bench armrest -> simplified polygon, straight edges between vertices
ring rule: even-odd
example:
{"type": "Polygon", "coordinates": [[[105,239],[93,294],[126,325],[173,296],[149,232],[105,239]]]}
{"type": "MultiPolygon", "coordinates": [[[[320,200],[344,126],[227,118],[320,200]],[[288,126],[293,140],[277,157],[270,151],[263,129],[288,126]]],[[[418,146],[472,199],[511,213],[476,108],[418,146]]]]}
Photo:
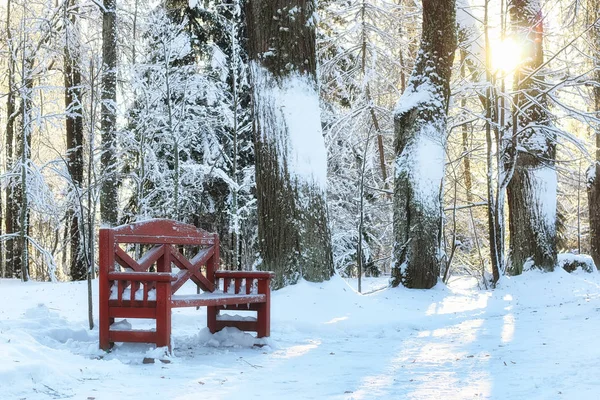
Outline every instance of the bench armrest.
{"type": "Polygon", "coordinates": [[[177,279],[168,272],[110,272],[107,279],[112,280],[134,281],[137,282],[170,282],[177,279]]]}
{"type": "Polygon", "coordinates": [[[266,271],[235,271],[219,270],[215,272],[215,278],[244,278],[265,279],[270,279],[275,276],[274,272],[266,271]]]}

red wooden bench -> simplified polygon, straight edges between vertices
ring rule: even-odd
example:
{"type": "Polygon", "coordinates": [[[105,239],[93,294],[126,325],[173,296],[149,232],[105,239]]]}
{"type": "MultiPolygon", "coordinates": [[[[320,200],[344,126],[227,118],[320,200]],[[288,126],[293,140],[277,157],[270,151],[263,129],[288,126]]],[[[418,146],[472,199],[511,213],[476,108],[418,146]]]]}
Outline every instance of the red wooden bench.
{"type": "Polygon", "coordinates": [[[270,336],[270,280],[274,273],[250,271],[219,271],[219,239],[217,234],[209,233],[190,225],[164,219],[157,219],[109,229],[100,229],[99,235],[100,267],[99,280],[100,336],[100,348],[107,350],[116,342],[136,342],[155,343],[157,347],[171,346],[171,308],[207,306],[207,326],[212,333],[227,327],[236,327],[241,330],[257,332],[257,337],[270,336]],[[112,326],[116,318],[144,318],[156,320],[156,328],[152,330],[119,330],[118,325],[112,326]],[[220,319],[221,310],[252,310],[257,312],[256,318],[235,319],[230,317],[220,319]],[[188,280],[192,280],[203,293],[180,295],[176,293],[188,280]],[[134,245],[153,246],[137,261],[130,255],[134,245]],[[197,250],[197,254],[189,260],[179,251],[183,246],[191,247],[197,250]],[[172,264],[179,269],[172,271],[172,264]]]}

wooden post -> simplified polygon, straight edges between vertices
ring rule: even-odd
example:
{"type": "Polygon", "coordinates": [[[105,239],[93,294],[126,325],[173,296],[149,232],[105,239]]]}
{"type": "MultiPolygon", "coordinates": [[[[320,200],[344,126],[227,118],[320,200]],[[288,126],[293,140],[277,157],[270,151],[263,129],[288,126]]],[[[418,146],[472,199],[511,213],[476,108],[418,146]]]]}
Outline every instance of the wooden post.
{"type": "Polygon", "coordinates": [[[211,333],[215,333],[217,330],[217,315],[219,314],[219,310],[214,306],[207,306],[207,326],[208,328],[211,333]]]}
{"type": "Polygon", "coordinates": [[[261,303],[258,309],[257,314],[257,338],[266,337],[270,336],[270,292],[269,288],[270,284],[270,279],[258,279],[258,294],[266,294],[266,299],[265,303],[261,303]]]}
{"type": "MultiPolygon", "coordinates": [[[[171,286],[170,282],[157,282],[156,286],[157,296],[156,325],[156,346],[161,347],[168,346],[170,353],[171,349],[171,286]]],[[[158,260],[157,265],[158,272],[171,272],[171,245],[165,245],[165,250],[163,256],[158,260]]]]}
{"type": "Polygon", "coordinates": [[[110,287],[108,277],[108,273],[114,269],[114,235],[111,229],[101,229],[99,233],[99,265],[100,269],[99,286],[99,315],[100,319],[99,334],[100,348],[104,350],[109,350],[111,346],[110,339],[110,326],[114,319],[109,318],[109,311],[110,287]]]}

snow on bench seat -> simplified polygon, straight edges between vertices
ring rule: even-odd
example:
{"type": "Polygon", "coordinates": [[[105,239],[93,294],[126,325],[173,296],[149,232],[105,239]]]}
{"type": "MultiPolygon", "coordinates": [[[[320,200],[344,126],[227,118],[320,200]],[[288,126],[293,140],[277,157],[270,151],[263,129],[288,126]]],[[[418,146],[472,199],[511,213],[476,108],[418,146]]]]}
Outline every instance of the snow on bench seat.
{"type": "Polygon", "coordinates": [[[240,304],[261,303],[266,301],[266,294],[233,294],[216,291],[211,293],[207,292],[201,294],[179,295],[173,295],[171,298],[171,303],[172,307],[184,307],[207,306],[235,305],[240,304]]]}

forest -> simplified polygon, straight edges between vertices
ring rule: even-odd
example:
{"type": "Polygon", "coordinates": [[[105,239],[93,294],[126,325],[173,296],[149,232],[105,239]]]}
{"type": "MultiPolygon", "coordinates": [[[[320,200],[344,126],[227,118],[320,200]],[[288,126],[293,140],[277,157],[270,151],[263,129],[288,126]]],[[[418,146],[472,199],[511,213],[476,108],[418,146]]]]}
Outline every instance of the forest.
{"type": "Polygon", "coordinates": [[[0,0],[0,277],[44,281],[75,281],[95,277],[98,228],[166,217],[220,234],[223,269],[275,271],[274,289],[304,280],[319,282],[338,274],[347,277],[390,276],[390,285],[427,289],[458,275],[474,276],[482,288],[493,288],[503,275],[517,275],[534,267],[549,272],[556,268],[594,270],[600,261],[600,0],[40,0],[0,0]]]}

